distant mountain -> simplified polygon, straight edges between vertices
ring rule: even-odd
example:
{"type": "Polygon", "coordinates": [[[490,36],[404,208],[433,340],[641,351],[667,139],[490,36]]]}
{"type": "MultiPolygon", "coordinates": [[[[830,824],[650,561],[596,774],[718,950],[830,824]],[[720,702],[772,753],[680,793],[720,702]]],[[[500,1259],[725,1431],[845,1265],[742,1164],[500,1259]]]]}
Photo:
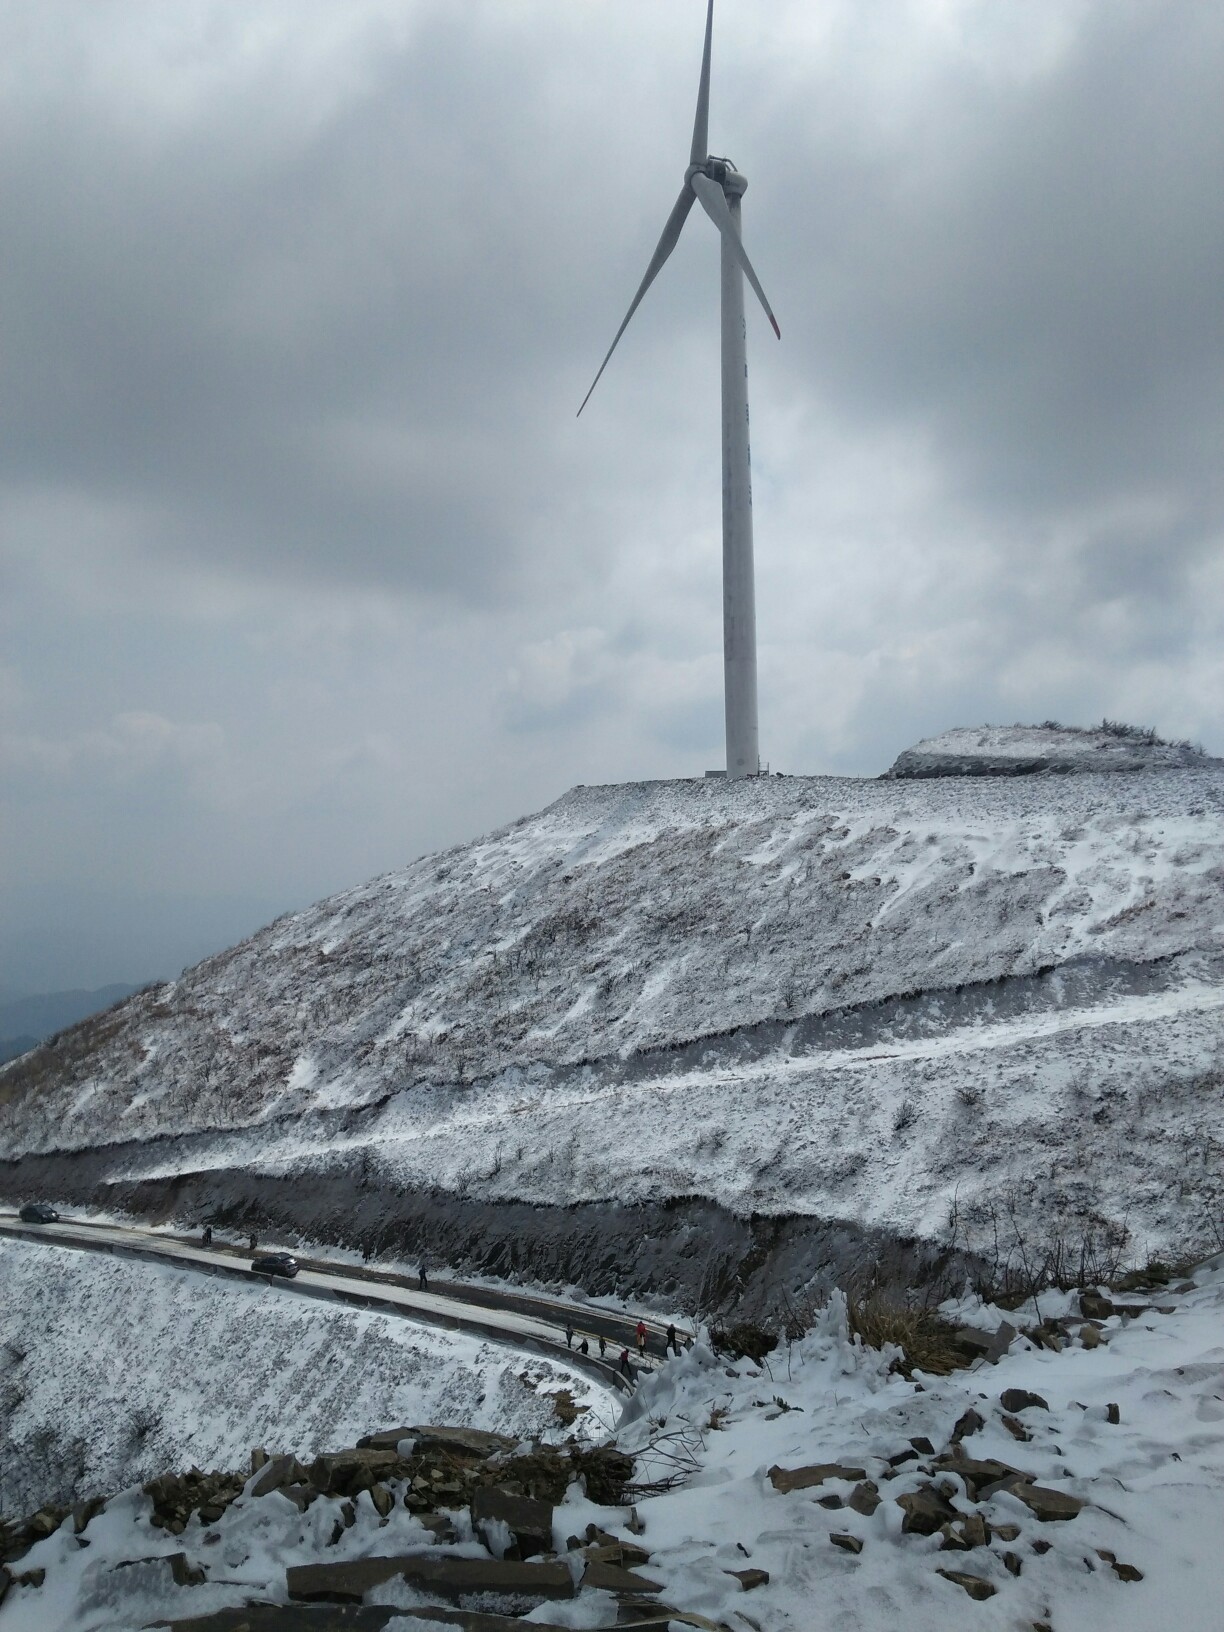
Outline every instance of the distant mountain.
{"type": "Polygon", "coordinates": [[[290,1223],[319,1239],[388,1241],[571,1280],[662,1284],[686,1253],[695,1277],[727,1231],[757,1243],[743,1274],[762,1287],[794,1229],[809,1231],[784,1272],[790,1289],[851,1237],[881,1263],[894,1243],[1081,1256],[1128,1232],[1133,1250],[1176,1261],[1224,1215],[1224,773],[1198,760],[1141,774],[705,779],[577,788],[537,815],[282,918],[246,941],[0,1070],[0,1181],[122,1205],[290,1223]]]}
{"type": "Polygon", "coordinates": [[[17,1057],[57,1032],[113,1005],[142,988],[125,984],[113,984],[89,991],[78,989],[8,998],[0,1002],[0,1063],[17,1057]]]}

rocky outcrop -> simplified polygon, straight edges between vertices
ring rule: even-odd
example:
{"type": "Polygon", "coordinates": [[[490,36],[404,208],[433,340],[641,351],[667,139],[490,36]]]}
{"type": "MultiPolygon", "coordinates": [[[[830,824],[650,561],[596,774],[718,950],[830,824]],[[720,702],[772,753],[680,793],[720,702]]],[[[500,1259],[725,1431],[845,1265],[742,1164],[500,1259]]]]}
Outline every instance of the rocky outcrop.
{"type": "Polygon", "coordinates": [[[1209,758],[1202,749],[1187,742],[1166,742],[1152,732],[1106,722],[1099,728],[1066,727],[1052,721],[1038,726],[954,728],[902,752],[884,776],[884,781],[946,777],[1005,777],[1049,774],[1162,771],[1181,769],[1224,768],[1224,760],[1209,758]]]}

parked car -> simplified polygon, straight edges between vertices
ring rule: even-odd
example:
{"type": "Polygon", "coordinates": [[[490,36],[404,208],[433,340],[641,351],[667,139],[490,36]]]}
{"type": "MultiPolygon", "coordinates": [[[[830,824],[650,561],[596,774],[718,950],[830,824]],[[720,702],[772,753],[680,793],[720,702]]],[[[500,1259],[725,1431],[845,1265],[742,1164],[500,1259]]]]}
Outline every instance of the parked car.
{"type": "Polygon", "coordinates": [[[20,1210],[19,1218],[22,1222],[38,1224],[50,1224],[58,1221],[60,1217],[59,1213],[50,1205],[43,1203],[26,1203],[20,1210]]]}
{"type": "Polygon", "coordinates": [[[299,1271],[297,1260],[289,1253],[273,1253],[259,1256],[253,1259],[250,1268],[253,1273],[271,1276],[295,1277],[299,1271]]]}

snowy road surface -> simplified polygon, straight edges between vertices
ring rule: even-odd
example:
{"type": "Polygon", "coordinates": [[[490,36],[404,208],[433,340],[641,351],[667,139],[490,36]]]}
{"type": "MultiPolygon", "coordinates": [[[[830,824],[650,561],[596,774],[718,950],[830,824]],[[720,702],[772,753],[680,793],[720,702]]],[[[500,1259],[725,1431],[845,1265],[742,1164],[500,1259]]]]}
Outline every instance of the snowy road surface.
{"type": "MultiPolygon", "coordinates": [[[[366,1270],[354,1273],[346,1265],[318,1268],[319,1261],[299,1258],[303,1266],[294,1280],[267,1277],[268,1284],[284,1290],[394,1311],[407,1319],[469,1332],[539,1353],[541,1349],[561,1351],[569,1363],[597,1373],[602,1381],[624,1385],[615,1364],[617,1346],[635,1350],[634,1330],[640,1317],[648,1329],[648,1353],[643,1363],[633,1352],[633,1370],[655,1366],[663,1352],[667,1331],[653,1318],[626,1315],[587,1303],[567,1303],[484,1286],[471,1288],[451,1281],[428,1291],[405,1285],[402,1277],[366,1270]],[[608,1342],[608,1361],[579,1353],[576,1346],[585,1336],[595,1351],[601,1333],[608,1342]],[[574,1326],[574,1348],[567,1347],[564,1334],[567,1322],[574,1326]]],[[[0,1230],[25,1238],[77,1249],[110,1251],[157,1259],[208,1273],[249,1277],[248,1254],[218,1242],[209,1248],[160,1232],[110,1224],[68,1220],[48,1225],[24,1225],[13,1212],[0,1212],[0,1230]]],[[[265,1245],[260,1252],[277,1250],[265,1245]]]]}

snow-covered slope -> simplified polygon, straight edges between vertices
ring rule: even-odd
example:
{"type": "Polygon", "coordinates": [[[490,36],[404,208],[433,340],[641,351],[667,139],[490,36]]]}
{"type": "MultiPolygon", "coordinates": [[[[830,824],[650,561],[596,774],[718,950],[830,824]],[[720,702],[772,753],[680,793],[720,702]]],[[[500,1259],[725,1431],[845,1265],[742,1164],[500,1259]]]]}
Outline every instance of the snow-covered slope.
{"type": "Polygon", "coordinates": [[[1224,776],[1210,765],[1150,775],[876,781],[824,778],[670,782],[574,790],[535,817],[280,920],[247,942],[0,1071],[0,1155],[115,1146],[114,1175],[133,1179],[228,1167],[301,1174],[349,1163],[391,1187],[544,1203],[706,1196],[739,1213],[798,1213],[935,1238],[1007,1206],[1048,1229],[1077,1230],[1096,1214],[1125,1220],[1138,1241],[1167,1251],[1204,1234],[1224,1141],[1224,776]]]}
{"type": "Polygon", "coordinates": [[[563,1388],[601,1420],[614,1413],[612,1397],[587,1377],[554,1361],[381,1314],[297,1298],[276,1286],[212,1281],[199,1274],[0,1237],[0,1352],[4,1362],[0,1417],[0,1513],[25,1513],[45,1503],[78,1500],[151,1478],[168,1467],[238,1468],[246,1465],[252,1447],[264,1445],[309,1458],[381,1426],[410,1422],[457,1422],[518,1436],[563,1437],[550,1394],[563,1388]]]}

